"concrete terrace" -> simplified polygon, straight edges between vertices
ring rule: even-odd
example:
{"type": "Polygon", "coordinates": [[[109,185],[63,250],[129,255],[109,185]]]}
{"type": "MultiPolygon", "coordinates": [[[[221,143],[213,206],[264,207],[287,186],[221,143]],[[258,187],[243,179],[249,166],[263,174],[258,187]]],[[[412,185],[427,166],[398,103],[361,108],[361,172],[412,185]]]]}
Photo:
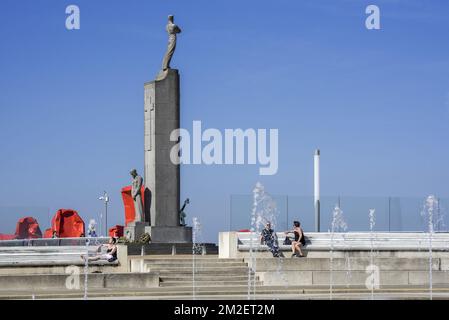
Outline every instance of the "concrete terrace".
{"type": "MultiPolygon", "coordinates": [[[[369,277],[373,275],[368,266],[376,266],[379,286],[374,289],[375,299],[429,299],[429,270],[432,271],[433,298],[449,298],[449,253],[446,249],[448,234],[432,234],[433,246],[432,257],[430,261],[428,234],[391,234],[389,243],[385,244],[387,234],[376,234],[377,243],[371,252],[371,241],[367,242],[367,234],[337,234],[332,253],[326,244],[330,238],[325,232],[320,240],[316,234],[310,234],[306,258],[289,258],[289,246],[282,247],[287,258],[273,258],[265,246],[253,244],[251,253],[245,246],[250,238],[247,234],[221,234],[219,255],[210,247],[198,255],[186,254],[189,248],[184,245],[177,248],[160,246],[118,245],[118,263],[95,262],[89,264],[87,276],[87,294],[90,299],[246,299],[251,291],[250,299],[330,299],[330,284],[332,278],[332,299],[371,299],[371,292],[366,285],[369,277]],[[222,240],[234,238],[236,246],[231,248],[222,240]],[[421,245],[413,250],[409,245],[410,239],[421,245]],[[408,247],[399,244],[404,238],[408,247]],[[222,257],[230,252],[236,256],[222,257]],[[252,279],[250,288],[247,282],[252,279]]],[[[86,253],[87,246],[4,247],[0,245],[0,299],[80,299],[84,298],[85,266],[79,255],[86,253]],[[78,287],[73,286],[73,276],[77,277],[78,287]],[[72,281],[72,286],[67,286],[68,281],[72,281]]],[[[96,247],[89,248],[90,255],[96,254],[96,247]]]]}

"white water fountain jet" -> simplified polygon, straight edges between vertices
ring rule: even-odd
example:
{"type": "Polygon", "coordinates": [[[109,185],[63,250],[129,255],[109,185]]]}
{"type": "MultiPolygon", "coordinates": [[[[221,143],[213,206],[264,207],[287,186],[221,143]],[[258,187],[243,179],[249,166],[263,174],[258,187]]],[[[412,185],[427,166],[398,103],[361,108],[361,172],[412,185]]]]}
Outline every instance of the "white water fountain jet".
{"type": "MultiPolygon", "coordinates": [[[[280,283],[286,288],[288,288],[288,281],[283,270],[284,268],[284,257],[280,249],[279,251],[280,255],[279,256],[276,260],[277,265],[276,266],[276,275],[279,280],[280,278],[280,283]]],[[[281,299],[280,298],[280,295],[279,295],[272,297],[277,300],[281,299]]],[[[275,240],[278,246],[279,246],[278,238],[276,234],[275,240]]],[[[274,225],[276,225],[276,220],[271,220],[274,221],[274,225]]]]}
{"type": "Polygon", "coordinates": [[[345,261],[346,279],[346,287],[349,288],[351,283],[352,275],[351,268],[352,270],[351,263],[350,253],[348,249],[345,253],[345,261]]]}
{"type": "Polygon", "coordinates": [[[433,298],[433,283],[432,266],[433,262],[432,251],[432,241],[435,225],[439,226],[442,222],[442,218],[439,212],[439,200],[433,195],[431,195],[426,198],[421,215],[427,221],[428,235],[429,243],[428,241],[429,249],[428,247],[429,257],[429,296],[432,301],[433,298]]]}
{"type": "Polygon", "coordinates": [[[373,232],[375,224],[375,209],[370,209],[369,212],[369,217],[370,237],[370,250],[371,280],[371,300],[374,300],[375,275],[374,274],[375,270],[374,265],[374,253],[373,236],[374,236],[373,232]]]}
{"type": "Polygon", "coordinates": [[[87,300],[88,298],[88,277],[89,259],[89,248],[90,240],[89,238],[85,238],[86,255],[84,269],[84,300],[87,300]]]}
{"type": "Polygon", "coordinates": [[[332,216],[331,231],[331,235],[330,262],[330,282],[329,289],[330,287],[329,296],[331,301],[333,298],[333,262],[334,240],[334,233],[337,232],[345,232],[347,229],[347,225],[345,221],[343,216],[343,212],[339,206],[338,203],[334,208],[332,216]]]}
{"type": "Polygon", "coordinates": [[[193,217],[192,222],[193,220],[192,227],[192,299],[195,300],[196,298],[196,255],[198,254],[202,254],[201,231],[202,229],[201,224],[198,218],[197,217],[193,217]]]}
{"type": "Polygon", "coordinates": [[[288,286],[288,280],[287,280],[283,271],[283,269],[284,257],[279,257],[277,260],[276,274],[285,288],[289,287],[288,286]]]}
{"type": "Polygon", "coordinates": [[[256,255],[258,246],[253,244],[259,244],[259,237],[264,226],[267,222],[271,223],[272,228],[276,231],[277,211],[276,204],[272,197],[266,192],[264,187],[259,181],[253,190],[253,206],[251,214],[250,243],[250,265],[248,271],[248,294],[247,299],[251,300],[251,294],[254,300],[256,297],[256,287],[257,281],[256,277],[257,263],[256,255]]]}

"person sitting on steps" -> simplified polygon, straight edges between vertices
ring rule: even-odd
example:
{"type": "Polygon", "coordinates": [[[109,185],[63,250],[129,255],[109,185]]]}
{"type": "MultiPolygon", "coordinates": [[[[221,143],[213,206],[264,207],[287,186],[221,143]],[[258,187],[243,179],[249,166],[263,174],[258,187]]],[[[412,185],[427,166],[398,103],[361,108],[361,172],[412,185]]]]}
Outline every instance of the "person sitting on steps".
{"type": "Polygon", "coordinates": [[[107,260],[109,262],[113,262],[118,259],[117,258],[117,247],[116,245],[117,239],[113,237],[111,237],[108,243],[109,244],[104,244],[99,246],[98,251],[100,251],[103,246],[107,246],[107,250],[105,254],[100,254],[93,257],[89,257],[85,255],[81,255],[81,257],[85,262],[87,258],[87,260],[90,261],[107,260]]]}
{"type": "Polygon", "coordinates": [[[285,233],[287,237],[289,233],[293,233],[295,237],[294,236],[294,240],[291,245],[292,247],[292,258],[295,257],[304,257],[303,252],[302,254],[301,246],[305,246],[305,241],[304,234],[299,221],[294,221],[293,224],[293,230],[287,231],[285,233]],[[297,251],[299,252],[299,256],[297,255],[297,251]]]}
{"type": "Polygon", "coordinates": [[[280,257],[279,247],[277,241],[276,235],[274,231],[271,227],[271,223],[267,222],[264,229],[262,231],[260,237],[260,242],[266,244],[274,257],[280,257]]]}

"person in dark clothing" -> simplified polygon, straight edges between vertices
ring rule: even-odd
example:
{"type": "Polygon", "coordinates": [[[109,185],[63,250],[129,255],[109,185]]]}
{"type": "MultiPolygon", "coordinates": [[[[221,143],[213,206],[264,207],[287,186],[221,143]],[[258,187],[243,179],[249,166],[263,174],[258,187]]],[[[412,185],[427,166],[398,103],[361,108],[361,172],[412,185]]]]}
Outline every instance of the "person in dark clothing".
{"type": "Polygon", "coordinates": [[[290,232],[294,234],[294,241],[292,241],[292,257],[304,257],[303,252],[302,254],[301,246],[305,246],[305,239],[304,234],[299,221],[294,221],[293,224],[293,230],[287,231],[285,233],[287,236],[290,232]],[[297,255],[297,251],[299,252],[299,256],[297,255]]]}
{"type": "Polygon", "coordinates": [[[265,227],[262,231],[260,237],[260,241],[266,244],[274,257],[280,257],[279,248],[275,232],[274,231],[271,227],[271,223],[269,222],[268,222],[265,227]]]}
{"type": "Polygon", "coordinates": [[[101,248],[105,246],[107,249],[105,254],[100,254],[93,257],[89,257],[85,255],[81,255],[81,257],[84,261],[88,260],[89,261],[106,260],[109,262],[113,262],[118,259],[117,258],[117,247],[116,242],[117,244],[117,239],[113,237],[111,237],[108,244],[104,244],[99,246],[98,251],[101,251],[101,248]]]}

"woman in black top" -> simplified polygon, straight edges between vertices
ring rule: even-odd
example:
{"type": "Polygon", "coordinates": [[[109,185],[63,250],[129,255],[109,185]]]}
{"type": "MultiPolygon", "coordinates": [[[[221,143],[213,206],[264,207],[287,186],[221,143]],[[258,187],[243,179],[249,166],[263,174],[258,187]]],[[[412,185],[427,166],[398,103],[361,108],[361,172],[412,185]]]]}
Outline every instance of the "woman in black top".
{"type": "Polygon", "coordinates": [[[298,221],[294,221],[293,224],[293,230],[287,231],[285,233],[287,236],[289,233],[293,233],[295,237],[291,244],[292,248],[292,257],[303,257],[304,256],[301,250],[301,246],[305,245],[305,240],[302,228],[300,226],[300,222],[298,221]],[[299,253],[299,256],[297,255],[296,251],[300,252],[299,253]]]}
{"type": "Polygon", "coordinates": [[[85,255],[81,255],[81,258],[84,260],[88,259],[88,261],[107,260],[108,262],[112,262],[116,260],[117,260],[117,247],[116,245],[117,239],[113,237],[111,237],[108,244],[104,244],[99,246],[98,251],[102,250],[101,249],[101,247],[106,246],[107,248],[106,254],[102,254],[92,257],[86,257],[85,255]]]}

